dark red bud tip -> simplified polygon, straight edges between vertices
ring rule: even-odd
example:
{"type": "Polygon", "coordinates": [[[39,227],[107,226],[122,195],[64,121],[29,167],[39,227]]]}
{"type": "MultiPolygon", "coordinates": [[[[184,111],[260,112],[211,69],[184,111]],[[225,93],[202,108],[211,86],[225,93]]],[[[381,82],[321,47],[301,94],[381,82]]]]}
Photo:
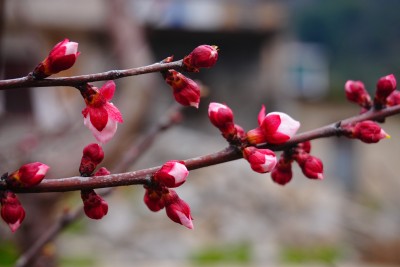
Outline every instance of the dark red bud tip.
{"type": "Polygon", "coordinates": [[[12,232],[15,232],[20,226],[25,217],[25,211],[18,199],[15,193],[14,193],[10,191],[2,191],[4,192],[0,192],[1,214],[2,219],[8,224],[12,232]]]}
{"type": "Polygon", "coordinates": [[[81,192],[81,196],[84,206],[84,211],[87,216],[89,218],[98,220],[102,218],[107,214],[108,210],[108,205],[106,201],[103,198],[96,194],[94,190],[82,190],[81,192]]]}

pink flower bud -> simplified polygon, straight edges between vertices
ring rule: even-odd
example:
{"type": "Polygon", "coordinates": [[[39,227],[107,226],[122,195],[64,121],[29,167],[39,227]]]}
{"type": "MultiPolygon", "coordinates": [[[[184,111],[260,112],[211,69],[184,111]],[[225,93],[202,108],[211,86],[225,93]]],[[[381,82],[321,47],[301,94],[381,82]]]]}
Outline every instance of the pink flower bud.
{"type": "Polygon", "coordinates": [[[123,119],[119,109],[110,102],[113,97],[116,87],[114,81],[108,81],[99,89],[89,84],[79,89],[86,103],[86,107],[81,111],[84,118],[84,125],[89,128],[96,139],[101,143],[105,143],[112,139],[117,130],[118,123],[123,123],[123,119]]]}
{"type": "Polygon", "coordinates": [[[262,173],[266,173],[272,171],[275,166],[277,162],[276,156],[274,152],[268,149],[258,149],[254,147],[247,147],[243,149],[243,157],[250,163],[251,167],[255,172],[262,173]]]}
{"type": "Polygon", "coordinates": [[[90,189],[91,190],[82,190],[81,192],[81,196],[84,206],[84,211],[88,218],[95,219],[97,220],[100,219],[106,215],[108,211],[108,205],[106,201],[100,196],[96,194],[94,190],[90,189]]]}
{"type": "Polygon", "coordinates": [[[185,182],[189,172],[184,164],[184,163],[185,162],[181,161],[172,160],[167,162],[154,174],[154,180],[170,188],[177,187],[181,185],[185,182]]]}
{"type": "Polygon", "coordinates": [[[347,136],[351,138],[356,138],[366,143],[376,143],[385,138],[390,138],[390,137],[376,122],[367,120],[368,121],[363,121],[358,123],[353,127],[352,128],[352,132],[350,136],[347,136]]]}
{"type": "Polygon", "coordinates": [[[103,150],[101,146],[95,143],[94,143],[87,145],[83,150],[83,155],[81,161],[81,163],[79,169],[81,176],[90,176],[93,172],[97,166],[104,158],[104,154],[103,150]]]}
{"type": "Polygon", "coordinates": [[[25,217],[25,211],[17,197],[13,192],[9,191],[2,191],[4,192],[0,192],[1,214],[1,216],[3,219],[9,226],[12,232],[15,232],[20,226],[25,217]]]}
{"type": "Polygon", "coordinates": [[[311,179],[317,179],[322,180],[323,178],[323,165],[322,161],[318,158],[310,155],[307,153],[300,153],[296,159],[302,171],[305,176],[311,179]]]}
{"type": "Polygon", "coordinates": [[[200,100],[200,89],[198,85],[192,80],[188,78],[182,74],[174,70],[168,70],[165,76],[165,81],[170,85],[173,90],[173,94],[176,101],[184,106],[192,106],[198,108],[200,100]]]}
{"type": "Polygon", "coordinates": [[[218,58],[218,47],[216,46],[205,45],[201,45],[197,47],[189,54],[190,55],[184,57],[183,62],[184,65],[187,71],[199,72],[199,68],[209,68],[215,65],[216,62],[218,58]]]}
{"type": "Polygon", "coordinates": [[[146,205],[151,211],[156,212],[164,208],[165,206],[164,200],[163,198],[163,194],[162,190],[155,190],[150,188],[146,188],[145,194],[143,199],[146,205]]]}
{"type": "Polygon", "coordinates": [[[281,144],[286,142],[293,137],[296,133],[300,126],[300,122],[295,120],[288,115],[284,113],[280,112],[272,112],[265,115],[265,106],[263,105],[258,115],[258,119],[259,127],[255,129],[251,130],[247,133],[247,139],[249,143],[254,145],[266,142],[273,144],[281,144]]]}
{"type": "Polygon", "coordinates": [[[378,80],[376,92],[374,100],[375,104],[382,105],[386,104],[386,98],[396,89],[397,83],[395,78],[393,74],[391,74],[381,78],[378,80]]]}
{"type": "Polygon", "coordinates": [[[186,227],[190,229],[193,229],[193,224],[191,215],[190,211],[190,207],[186,202],[179,198],[175,191],[169,189],[169,193],[164,195],[165,206],[167,215],[171,220],[186,227]]]}
{"type": "Polygon", "coordinates": [[[233,128],[233,113],[231,109],[226,105],[214,102],[209,103],[208,115],[210,120],[212,124],[216,127],[220,129],[224,129],[232,125],[233,128]]]}
{"type": "Polygon", "coordinates": [[[279,185],[284,185],[291,181],[293,175],[292,172],[292,165],[290,160],[287,160],[283,157],[282,156],[273,170],[272,169],[271,176],[272,180],[276,183],[281,184],[279,185]]]}
{"type": "Polygon", "coordinates": [[[394,91],[388,96],[386,100],[387,102],[387,106],[392,106],[399,105],[400,103],[400,91],[396,90],[394,91]]]}
{"type": "Polygon", "coordinates": [[[42,181],[50,167],[40,162],[35,162],[33,163],[29,163],[22,166],[17,170],[10,174],[6,179],[7,184],[13,187],[30,187],[34,186],[38,184],[42,181]]]}
{"type": "Polygon", "coordinates": [[[364,84],[360,81],[356,81],[348,80],[345,84],[345,91],[347,99],[352,102],[356,103],[362,107],[369,109],[372,105],[371,97],[365,88],[364,84]]]}
{"type": "Polygon", "coordinates": [[[78,49],[78,43],[74,42],[70,42],[66,39],[61,42],[54,46],[54,47],[46,58],[34,69],[33,74],[36,78],[41,79],[57,73],[64,70],[71,68],[74,64],[79,54],[78,49]]]}

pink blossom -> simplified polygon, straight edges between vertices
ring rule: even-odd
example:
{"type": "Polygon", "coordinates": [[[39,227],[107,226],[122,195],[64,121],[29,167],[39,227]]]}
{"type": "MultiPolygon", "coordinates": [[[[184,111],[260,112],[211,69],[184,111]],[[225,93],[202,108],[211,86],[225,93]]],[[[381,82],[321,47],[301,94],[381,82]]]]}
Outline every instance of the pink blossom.
{"type": "Polygon", "coordinates": [[[167,215],[171,220],[184,226],[190,229],[193,229],[193,224],[189,205],[184,201],[180,199],[176,192],[171,189],[168,194],[164,194],[164,198],[166,211],[167,215]]]}
{"type": "Polygon", "coordinates": [[[192,106],[198,108],[200,100],[200,87],[192,80],[185,76],[181,73],[174,70],[169,70],[165,75],[165,81],[170,85],[173,90],[173,94],[176,101],[184,106],[192,106]]]}
{"type": "Polygon", "coordinates": [[[185,162],[181,161],[172,160],[165,163],[154,175],[154,180],[170,188],[177,187],[181,185],[185,182],[189,172],[184,164],[184,163],[185,162]]]}
{"type": "Polygon", "coordinates": [[[81,88],[81,93],[85,100],[86,106],[82,111],[84,118],[84,123],[92,132],[95,138],[101,143],[105,143],[112,139],[116,132],[117,128],[117,124],[123,122],[122,116],[118,108],[109,102],[113,97],[116,87],[114,81],[108,81],[99,89],[93,86],[89,85],[82,89],[81,88]]]}
{"type": "Polygon", "coordinates": [[[205,45],[201,45],[197,47],[196,47],[189,55],[184,57],[183,62],[184,65],[187,71],[199,72],[199,68],[209,68],[213,66],[214,66],[218,59],[218,47],[216,46],[205,45]]]}
{"type": "Polygon", "coordinates": [[[41,79],[57,73],[64,70],[71,68],[74,64],[79,54],[78,49],[78,43],[74,42],[70,42],[68,39],[64,39],[63,41],[56,44],[47,57],[37,66],[33,72],[33,75],[37,78],[41,79]]]}
{"type": "Polygon", "coordinates": [[[276,156],[274,152],[268,149],[258,149],[254,147],[246,147],[243,151],[243,157],[249,162],[252,169],[256,172],[260,173],[264,173],[271,172],[274,168],[277,162],[276,156]]]}
{"type": "Polygon", "coordinates": [[[258,118],[259,127],[255,129],[251,130],[247,133],[247,138],[250,144],[257,144],[266,142],[273,144],[281,144],[286,142],[292,138],[296,133],[300,126],[300,122],[295,120],[288,115],[284,113],[280,112],[272,112],[265,115],[265,106],[263,105],[259,113],[258,118]]]}
{"type": "Polygon", "coordinates": [[[20,226],[25,217],[25,211],[17,197],[16,194],[10,191],[3,191],[5,192],[0,192],[1,214],[1,216],[3,219],[9,226],[12,232],[15,232],[20,226]]]}
{"type": "Polygon", "coordinates": [[[10,174],[6,179],[7,184],[16,187],[20,186],[21,187],[31,187],[36,185],[40,183],[44,178],[46,174],[50,167],[43,163],[39,162],[32,162],[34,163],[29,163],[22,166],[17,170],[10,174]]]}

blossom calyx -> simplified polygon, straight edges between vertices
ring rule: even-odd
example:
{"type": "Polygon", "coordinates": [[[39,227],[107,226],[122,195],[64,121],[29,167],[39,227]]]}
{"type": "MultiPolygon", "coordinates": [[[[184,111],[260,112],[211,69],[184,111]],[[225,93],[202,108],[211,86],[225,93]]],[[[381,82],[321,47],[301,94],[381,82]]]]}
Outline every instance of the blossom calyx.
{"type": "Polygon", "coordinates": [[[108,210],[108,205],[106,201],[93,190],[91,189],[89,190],[82,190],[81,193],[81,198],[83,202],[84,206],[84,211],[87,217],[98,220],[102,218],[107,214],[108,210]]]}
{"type": "Polygon", "coordinates": [[[274,152],[268,149],[260,149],[253,147],[247,147],[243,149],[243,157],[249,162],[252,169],[256,172],[260,173],[264,173],[271,172],[274,168],[277,162],[276,156],[274,152]]]}
{"type": "Polygon", "coordinates": [[[366,109],[369,109],[372,105],[371,97],[365,88],[364,84],[360,81],[358,81],[348,80],[345,84],[345,90],[346,98],[350,101],[356,103],[362,107],[366,109]]]}
{"type": "Polygon", "coordinates": [[[179,197],[175,191],[171,189],[168,193],[163,196],[165,203],[165,207],[167,216],[173,221],[186,227],[190,229],[193,229],[193,225],[190,207],[187,203],[180,198],[179,197]]]}
{"type": "Polygon", "coordinates": [[[108,81],[99,89],[89,84],[79,88],[87,106],[81,111],[84,118],[84,123],[92,132],[98,142],[105,143],[112,139],[116,132],[118,124],[123,122],[122,116],[118,108],[109,102],[113,97],[116,87],[114,81],[108,81]]]}
{"type": "Polygon", "coordinates": [[[25,217],[25,211],[23,207],[17,197],[15,193],[12,192],[7,190],[7,191],[0,192],[0,197],[1,211],[0,211],[2,219],[8,224],[12,232],[15,232],[20,226],[25,217]]]}
{"type": "Polygon", "coordinates": [[[154,180],[163,185],[170,188],[177,187],[181,185],[185,182],[189,172],[186,167],[183,161],[172,160],[167,162],[159,169],[159,170],[155,172],[154,176],[154,180]]]}
{"type": "Polygon", "coordinates": [[[391,74],[380,78],[377,83],[376,87],[376,91],[374,101],[375,105],[385,105],[386,103],[386,98],[396,89],[397,83],[395,78],[393,74],[391,74]]]}
{"type": "Polygon", "coordinates": [[[79,54],[78,49],[78,43],[74,42],[70,42],[69,39],[65,39],[57,44],[56,44],[50,52],[48,56],[36,67],[32,73],[34,77],[38,79],[42,79],[47,77],[51,75],[70,68],[73,66],[79,54]]]}
{"type": "Polygon", "coordinates": [[[199,68],[209,68],[215,65],[215,64],[218,59],[218,47],[213,45],[212,46],[208,45],[201,45],[197,47],[190,53],[190,54],[184,57],[183,61],[183,65],[187,71],[198,72],[199,72],[199,68]]]}
{"type": "Polygon", "coordinates": [[[174,70],[169,70],[164,73],[166,83],[170,85],[173,91],[174,99],[179,103],[184,106],[192,106],[198,108],[200,100],[200,87],[192,80],[181,73],[174,70]]]}
{"type": "Polygon", "coordinates": [[[300,122],[295,120],[288,115],[284,113],[280,112],[272,112],[265,115],[265,106],[263,105],[259,113],[258,117],[258,121],[259,127],[255,129],[251,130],[247,133],[247,139],[249,143],[254,145],[266,142],[272,144],[281,144],[286,142],[293,137],[296,133],[300,126],[300,122]]]}
{"type": "Polygon", "coordinates": [[[7,184],[13,187],[31,187],[36,185],[40,183],[44,178],[46,174],[50,167],[43,163],[39,162],[32,162],[34,163],[29,163],[22,166],[17,170],[12,173],[5,178],[7,184]]]}
{"type": "Polygon", "coordinates": [[[93,143],[88,145],[83,149],[83,153],[79,169],[81,176],[90,176],[98,165],[104,158],[104,154],[103,150],[101,146],[95,143],[93,143]]]}

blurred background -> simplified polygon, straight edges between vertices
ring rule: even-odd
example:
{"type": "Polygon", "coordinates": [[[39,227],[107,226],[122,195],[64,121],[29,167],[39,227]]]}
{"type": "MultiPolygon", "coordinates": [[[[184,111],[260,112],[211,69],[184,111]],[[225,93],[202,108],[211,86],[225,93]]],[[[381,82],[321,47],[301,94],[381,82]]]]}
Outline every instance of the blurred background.
{"type": "MultiPolygon", "coordinates": [[[[209,102],[224,102],[233,109],[236,122],[248,130],[257,127],[257,115],[262,104],[270,111],[279,110],[302,122],[300,133],[358,114],[359,108],[345,101],[344,85],[347,80],[362,80],[372,94],[379,78],[391,73],[398,76],[400,63],[399,0],[378,1],[364,0],[344,1],[290,0],[283,1],[239,0],[172,0],[56,1],[0,0],[0,57],[2,78],[12,78],[24,76],[43,60],[54,45],[65,38],[78,42],[81,54],[73,68],[60,74],[64,76],[84,74],[136,67],[151,64],[172,55],[179,60],[200,44],[219,45],[219,59],[215,67],[189,76],[201,83],[208,95],[201,101],[199,110],[184,109],[184,122],[159,137],[150,149],[143,151],[139,162],[125,171],[160,165],[169,159],[184,159],[218,151],[226,147],[226,142],[208,121],[207,110],[209,102]]],[[[338,137],[313,141],[312,154],[323,160],[326,178],[322,181],[309,180],[295,167],[294,179],[284,187],[274,184],[268,174],[263,175],[252,172],[246,161],[240,160],[190,172],[189,180],[177,190],[180,196],[191,205],[195,228],[191,231],[170,221],[163,212],[151,213],[142,202],[144,190],[140,187],[119,188],[106,199],[109,203],[109,214],[99,222],[83,218],[68,228],[52,243],[45,247],[36,266],[314,266],[400,266],[400,197],[398,193],[400,165],[399,117],[390,117],[383,127],[393,138],[371,145],[338,137]]],[[[77,89],[59,88],[31,88],[0,91],[0,152],[2,172],[12,171],[28,161],[41,161],[51,166],[50,178],[77,176],[83,146],[95,141],[83,123],[81,112],[84,102],[77,89]]],[[[120,125],[116,137],[104,147],[106,156],[103,166],[112,169],[121,159],[127,147],[148,130],[174,101],[170,89],[158,73],[118,80],[114,102],[122,111],[125,123],[120,125]]],[[[28,214],[20,230],[13,235],[4,223],[0,224],[0,266],[12,266],[20,253],[30,247],[45,230],[59,218],[64,210],[81,204],[78,192],[61,194],[22,195],[21,200],[28,214]]]]}

